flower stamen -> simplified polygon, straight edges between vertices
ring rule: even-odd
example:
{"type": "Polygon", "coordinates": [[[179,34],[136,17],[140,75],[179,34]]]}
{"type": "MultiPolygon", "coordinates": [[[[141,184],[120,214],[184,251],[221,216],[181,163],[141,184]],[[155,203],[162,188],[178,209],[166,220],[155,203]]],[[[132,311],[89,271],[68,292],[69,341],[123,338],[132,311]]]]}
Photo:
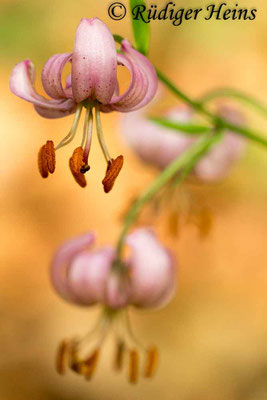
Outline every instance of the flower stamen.
{"type": "Polygon", "coordinates": [[[100,356],[100,351],[108,333],[114,327],[117,340],[114,363],[114,368],[118,371],[122,370],[126,353],[128,356],[128,379],[131,384],[137,384],[140,373],[140,362],[141,358],[145,360],[144,369],[144,375],[147,379],[153,376],[157,366],[158,356],[158,352],[157,348],[153,346],[148,349],[139,342],[134,336],[131,328],[128,314],[126,310],[114,313],[115,310],[105,309],[98,322],[95,326],[92,331],[78,341],[76,337],[70,341],[66,339],[60,343],[56,360],[56,367],[58,374],[64,375],[67,366],[74,372],[84,377],[86,380],[90,381],[95,373],[100,356]],[[99,334],[96,343],[94,338],[95,334],[99,334]],[[88,345],[90,346],[89,355],[86,349],[88,345]],[[92,341],[94,341],[94,345],[92,347],[92,341]]]}
{"type": "Polygon", "coordinates": [[[47,141],[45,145],[42,146],[38,154],[38,163],[39,171],[41,175],[43,178],[47,178],[49,175],[49,173],[53,174],[55,170],[56,161],[55,156],[55,151],[53,141],[47,141]]]}
{"type": "Polygon", "coordinates": [[[125,351],[126,350],[124,341],[120,340],[118,340],[116,345],[116,349],[114,365],[115,370],[120,371],[123,367],[123,363],[125,351]]]}
{"type": "Polygon", "coordinates": [[[58,350],[56,360],[56,368],[57,372],[61,375],[64,375],[66,371],[66,367],[68,354],[68,349],[69,345],[68,341],[64,340],[60,343],[58,350]]]}
{"type": "Polygon", "coordinates": [[[49,174],[48,169],[46,157],[46,153],[45,146],[44,144],[40,149],[38,155],[38,165],[39,171],[41,175],[43,178],[47,178],[49,174]]]}
{"type": "Polygon", "coordinates": [[[72,126],[69,133],[68,134],[56,147],[55,150],[58,150],[71,142],[74,138],[77,130],[81,115],[83,105],[81,104],[82,103],[78,104],[76,112],[72,126]]]}
{"type": "Polygon", "coordinates": [[[98,348],[97,348],[88,359],[84,361],[83,366],[84,366],[83,373],[83,374],[87,380],[91,380],[95,372],[99,358],[100,353],[100,349],[98,348]]]}
{"type": "MultiPolygon", "coordinates": [[[[154,376],[156,371],[159,357],[158,350],[155,345],[147,349],[135,336],[132,330],[128,312],[123,312],[121,321],[122,325],[121,326],[124,330],[124,341],[119,336],[117,343],[117,350],[115,362],[115,369],[117,366],[117,358],[122,357],[121,352],[125,353],[126,349],[129,353],[129,383],[137,383],[139,371],[139,354],[144,360],[144,378],[150,378],[154,376]],[[121,344],[123,345],[123,350],[120,349],[121,344]]],[[[118,363],[119,367],[121,365],[118,363]]]]}
{"type": "Polygon", "coordinates": [[[96,104],[95,107],[96,122],[97,132],[98,139],[103,153],[105,158],[107,162],[111,161],[111,157],[107,148],[104,138],[101,122],[100,113],[98,104],[96,104]]]}
{"type": "Polygon", "coordinates": [[[53,174],[55,170],[56,161],[55,156],[55,150],[53,141],[47,141],[46,146],[45,145],[47,163],[49,173],[53,174]]]}
{"type": "Polygon", "coordinates": [[[69,367],[75,372],[79,374],[81,373],[81,365],[82,363],[78,356],[77,340],[72,340],[69,347],[69,367]]]}
{"type": "Polygon", "coordinates": [[[115,181],[119,174],[123,166],[124,160],[123,156],[121,155],[115,159],[111,159],[108,163],[106,174],[102,182],[104,189],[105,193],[109,193],[112,189],[114,185],[115,181]]]}
{"type": "Polygon", "coordinates": [[[132,351],[131,349],[129,356],[130,356],[129,363],[129,382],[133,384],[136,384],[138,380],[139,370],[139,356],[137,351],[135,350],[137,349],[133,349],[132,351]]]}
{"type": "Polygon", "coordinates": [[[147,352],[147,358],[145,368],[145,372],[144,374],[146,378],[150,378],[154,376],[157,367],[158,361],[158,351],[156,347],[151,347],[147,352]]]}
{"type": "Polygon", "coordinates": [[[82,188],[86,187],[87,183],[83,172],[82,171],[84,170],[85,164],[83,160],[83,151],[82,147],[77,147],[74,151],[72,156],[69,161],[69,166],[73,176],[75,180],[82,188]]]}

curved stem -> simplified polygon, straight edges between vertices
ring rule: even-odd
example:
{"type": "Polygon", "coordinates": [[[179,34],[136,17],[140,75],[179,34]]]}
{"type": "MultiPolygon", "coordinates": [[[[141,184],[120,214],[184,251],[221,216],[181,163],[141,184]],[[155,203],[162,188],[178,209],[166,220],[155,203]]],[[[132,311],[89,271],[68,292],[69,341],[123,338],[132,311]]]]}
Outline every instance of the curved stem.
{"type": "Polygon", "coordinates": [[[211,119],[215,126],[218,125],[221,127],[228,129],[236,133],[246,137],[251,140],[267,147],[267,139],[263,138],[261,133],[257,132],[254,130],[236,125],[231,123],[227,121],[215,114],[209,111],[204,105],[197,101],[192,100],[173,84],[164,74],[157,70],[158,78],[178,97],[184,101],[192,107],[198,112],[202,114],[211,119]]]}
{"type": "Polygon", "coordinates": [[[210,91],[200,98],[199,101],[203,104],[213,100],[219,97],[231,97],[247,104],[248,105],[252,106],[266,117],[267,117],[267,106],[262,103],[249,95],[239,90],[230,88],[219,88],[210,91]]]}
{"type": "Polygon", "coordinates": [[[200,139],[178,158],[171,163],[152,183],[144,193],[135,201],[125,217],[124,225],[117,244],[117,251],[118,257],[120,257],[126,235],[137,217],[143,206],[153,198],[178,172],[182,171],[180,177],[180,183],[188,175],[197,162],[211,147],[221,137],[221,133],[211,134],[209,133],[200,139]]]}
{"type": "Polygon", "coordinates": [[[196,135],[206,133],[212,130],[212,128],[208,126],[192,124],[188,123],[175,122],[171,120],[166,118],[150,117],[149,120],[161,126],[180,132],[184,132],[191,135],[196,135]]]}

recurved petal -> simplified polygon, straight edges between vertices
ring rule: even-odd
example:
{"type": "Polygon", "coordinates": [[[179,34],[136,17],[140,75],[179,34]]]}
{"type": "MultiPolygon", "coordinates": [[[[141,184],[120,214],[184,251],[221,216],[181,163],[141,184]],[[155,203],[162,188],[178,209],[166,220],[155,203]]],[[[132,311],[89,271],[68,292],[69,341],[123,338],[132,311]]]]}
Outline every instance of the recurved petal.
{"type": "Polygon", "coordinates": [[[63,100],[48,100],[36,93],[34,86],[34,82],[35,74],[34,67],[30,60],[26,60],[19,63],[13,68],[10,79],[10,89],[14,94],[23,99],[34,104],[35,105],[44,108],[67,111],[70,107],[70,103],[63,100]]]}
{"type": "Polygon", "coordinates": [[[115,42],[111,33],[106,25],[97,18],[87,19],[83,18],[77,29],[76,33],[74,49],[72,61],[72,83],[73,95],[76,102],[80,102],[91,96],[103,104],[107,104],[111,99],[116,86],[117,72],[117,55],[115,42]]]}
{"type": "MultiPolygon", "coordinates": [[[[222,140],[218,143],[196,164],[195,171],[197,177],[204,181],[210,182],[214,182],[225,178],[235,163],[240,159],[244,152],[246,147],[246,139],[229,130],[225,130],[222,140]]],[[[241,126],[245,124],[245,117],[240,110],[224,105],[220,105],[218,109],[218,115],[233,124],[241,126]]]]}
{"type": "Polygon", "coordinates": [[[57,251],[53,259],[51,266],[51,278],[53,286],[60,296],[67,300],[75,302],[77,297],[71,292],[69,284],[69,270],[72,263],[75,257],[76,256],[94,243],[95,238],[94,233],[90,232],[70,240],[64,243],[57,251]]]}
{"type": "Polygon", "coordinates": [[[118,64],[125,66],[129,70],[131,78],[130,84],[127,90],[121,95],[114,95],[110,102],[110,106],[112,110],[116,110],[122,112],[127,112],[133,110],[144,98],[147,92],[148,88],[148,79],[146,75],[140,67],[124,55],[118,54],[118,64]]]}
{"type": "Polygon", "coordinates": [[[84,252],[77,255],[74,259],[69,270],[68,279],[69,289],[76,299],[76,303],[83,305],[91,305],[100,302],[104,302],[105,294],[110,268],[116,255],[114,249],[110,247],[106,247],[94,252],[84,252]]]}
{"type": "Polygon", "coordinates": [[[217,144],[199,161],[195,167],[195,172],[197,177],[203,181],[212,182],[218,181],[226,177],[229,172],[234,165],[241,157],[244,151],[246,144],[245,140],[240,136],[226,132],[224,136],[221,141],[217,144]]]}
{"type": "Polygon", "coordinates": [[[127,237],[127,243],[132,249],[133,253],[130,260],[131,276],[131,283],[130,302],[139,307],[156,308],[161,307],[167,303],[172,297],[174,293],[176,285],[176,277],[174,261],[173,257],[168,250],[164,247],[150,230],[146,229],[138,229],[127,237]]]}
{"type": "Polygon", "coordinates": [[[113,109],[123,112],[133,111],[143,107],[151,101],[155,95],[157,90],[158,82],[156,71],[150,61],[140,53],[131,47],[130,43],[126,40],[123,40],[121,49],[124,55],[118,55],[118,62],[128,68],[131,74],[131,82],[129,87],[123,95],[115,97],[110,101],[113,109]]]}
{"type": "Polygon", "coordinates": [[[71,80],[71,74],[70,74],[66,77],[65,84],[65,89],[67,89],[71,88],[72,83],[71,80]]]}
{"type": "Polygon", "coordinates": [[[64,107],[69,108],[65,110],[63,110],[52,108],[46,108],[34,105],[36,112],[43,117],[48,119],[52,119],[61,118],[72,114],[76,112],[77,104],[72,100],[68,99],[64,101],[64,107]]]}
{"type": "Polygon", "coordinates": [[[44,89],[49,96],[55,99],[61,99],[67,97],[67,94],[70,96],[70,92],[65,91],[62,85],[62,73],[63,69],[67,62],[71,60],[72,54],[70,53],[64,53],[62,54],[57,54],[52,56],[46,63],[43,69],[42,74],[42,81],[44,89]]]}

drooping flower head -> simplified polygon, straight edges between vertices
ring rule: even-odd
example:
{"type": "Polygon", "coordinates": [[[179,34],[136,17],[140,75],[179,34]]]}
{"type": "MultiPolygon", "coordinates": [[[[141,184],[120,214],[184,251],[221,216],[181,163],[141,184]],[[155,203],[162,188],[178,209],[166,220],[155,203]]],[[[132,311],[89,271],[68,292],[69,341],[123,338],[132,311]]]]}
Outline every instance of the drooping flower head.
{"type": "Polygon", "coordinates": [[[93,108],[95,108],[96,124],[98,138],[107,163],[107,173],[103,184],[106,192],[110,191],[123,163],[122,155],[115,160],[109,154],[103,136],[100,118],[100,111],[107,113],[112,111],[127,112],[136,110],[148,104],[155,94],[157,87],[157,76],[154,68],[147,58],[133,48],[127,40],[123,40],[120,51],[118,55],[113,37],[106,25],[96,17],[91,19],[82,19],[77,29],[73,53],[56,54],[47,61],[42,72],[42,82],[44,90],[50,99],[45,98],[36,93],[34,86],[35,74],[34,67],[30,60],[26,60],[16,65],[13,70],[10,79],[10,89],[17,96],[32,103],[39,114],[46,118],[60,118],[75,113],[74,121],[70,133],[54,148],[53,141],[48,141],[41,149],[39,153],[39,167],[41,175],[45,178],[55,170],[55,151],[71,142],[75,135],[81,115],[82,107],[86,107],[86,113],[81,146],[75,150],[70,160],[70,167],[75,180],[83,187],[87,185],[84,175],[89,169],[88,160],[91,144],[93,121],[93,108]],[[117,75],[117,67],[120,65],[125,67],[130,71],[131,79],[128,89],[120,96],[117,75]],[[71,63],[71,73],[66,79],[65,85],[62,84],[63,69],[67,63],[71,63]]]}
{"type": "Polygon", "coordinates": [[[122,260],[117,259],[115,248],[109,246],[94,250],[90,249],[94,242],[94,233],[89,233],[68,241],[57,251],[52,264],[51,274],[53,286],[63,299],[81,306],[89,306],[100,303],[104,306],[104,312],[97,326],[97,339],[92,350],[92,343],[95,337],[90,334],[79,340],[65,341],[60,345],[57,362],[57,368],[60,373],[65,372],[66,358],[72,369],[88,378],[92,376],[99,356],[101,345],[110,329],[113,328],[117,344],[116,348],[115,365],[119,370],[122,366],[122,358],[128,354],[129,358],[129,378],[132,383],[136,382],[138,373],[140,351],[146,357],[145,376],[150,377],[154,371],[156,362],[157,352],[155,347],[146,350],[135,338],[129,325],[127,307],[131,305],[140,308],[152,309],[162,307],[170,301],[174,293],[175,287],[175,270],[173,257],[149,229],[138,229],[128,236],[126,242],[132,250],[132,254],[122,260]]]}
{"type": "MultiPolygon", "coordinates": [[[[164,168],[178,157],[198,140],[197,137],[181,132],[175,131],[162,127],[147,119],[143,111],[139,111],[123,116],[122,131],[123,135],[126,141],[129,145],[143,161],[162,169],[164,168]]],[[[246,142],[243,137],[226,130],[221,141],[210,150],[194,167],[193,174],[197,179],[203,182],[215,182],[223,178],[228,174],[235,162],[237,162],[243,154],[246,142]]],[[[172,109],[165,115],[170,121],[187,124],[193,123],[193,114],[191,110],[185,107],[172,109]]],[[[219,108],[219,115],[232,123],[240,125],[244,124],[244,118],[240,111],[224,106],[219,108]]]]}
{"type": "MultiPolygon", "coordinates": [[[[191,223],[196,226],[201,237],[206,237],[210,232],[213,220],[212,215],[212,210],[209,204],[205,204],[205,200],[199,199],[197,187],[202,183],[213,183],[222,180],[244,153],[246,142],[243,137],[229,131],[225,130],[220,141],[213,146],[197,163],[185,185],[175,185],[176,178],[159,194],[154,203],[154,213],[167,212],[167,224],[169,232],[174,236],[179,235],[180,227],[191,223]]],[[[159,169],[163,169],[192,146],[199,139],[195,136],[160,126],[148,119],[150,107],[148,109],[140,110],[122,117],[122,134],[126,142],[134,151],[142,161],[159,169]]],[[[192,110],[184,107],[177,107],[167,112],[166,116],[170,121],[182,124],[192,124],[194,117],[192,110]]],[[[218,110],[220,116],[232,123],[238,125],[244,125],[244,117],[237,109],[221,106],[218,110]]]]}

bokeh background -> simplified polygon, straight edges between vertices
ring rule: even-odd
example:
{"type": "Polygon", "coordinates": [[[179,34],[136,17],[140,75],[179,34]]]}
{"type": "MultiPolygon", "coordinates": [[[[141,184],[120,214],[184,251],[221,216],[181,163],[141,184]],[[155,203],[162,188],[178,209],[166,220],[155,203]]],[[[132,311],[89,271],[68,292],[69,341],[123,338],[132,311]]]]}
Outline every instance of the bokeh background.
{"type": "MultiPolygon", "coordinates": [[[[130,20],[112,21],[107,14],[108,1],[78,0],[0,0],[0,62],[1,192],[0,347],[0,400],[55,400],[116,399],[139,400],[161,399],[170,400],[267,400],[267,264],[266,259],[267,237],[267,189],[266,182],[267,152],[251,142],[244,158],[222,184],[200,188],[202,201],[211,207],[214,217],[214,227],[209,237],[201,241],[194,226],[185,227],[177,239],[169,236],[163,216],[153,221],[162,240],[174,249],[179,263],[179,289],[173,302],[164,310],[152,313],[131,311],[131,316],[136,334],[147,343],[157,343],[161,350],[161,362],[157,376],[151,381],[142,381],[134,388],[127,383],[126,374],[117,376],[111,369],[112,343],[107,344],[94,380],[90,385],[71,373],[63,378],[57,376],[54,369],[54,353],[59,339],[87,331],[93,324],[100,309],[80,309],[63,302],[54,292],[49,282],[49,263],[54,250],[63,240],[87,230],[97,230],[99,244],[115,242],[121,226],[121,217],[131,199],[156,175],[156,171],[142,164],[121,140],[120,116],[115,113],[103,117],[105,135],[112,154],[125,154],[126,163],[114,191],[108,196],[104,195],[101,183],[106,164],[94,140],[87,189],[83,190],[76,185],[68,169],[68,159],[74,147],[70,146],[57,153],[57,173],[44,182],[40,177],[35,163],[39,147],[49,138],[57,142],[67,133],[73,117],[52,121],[39,118],[31,105],[13,96],[9,91],[8,80],[13,64],[30,57],[37,69],[37,85],[40,89],[40,75],[43,64],[54,53],[71,51],[75,31],[81,17],[97,16],[107,23],[112,31],[132,39],[130,20]]],[[[257,20],[253,21],[189,21],[176,28],[168,21],[153,22],[150,59],[191,96],[197,96],[214,87],[231,86],[250,92],[267,104],[267,24],[267,4],[262,0],[241,0],[239,6],[258,8],[257,20]]],[[[266,120],[247,110],[248,122],[265,133],[267,126],[266,120]]],[[[178,6],[204,6],[207,2],[178,0],[178,6]]],[[[164,107],[177,104],[177,99],[164,91],[164,107]]],[[[166,2],[158,0],[158,6],[166,2]]]]}

